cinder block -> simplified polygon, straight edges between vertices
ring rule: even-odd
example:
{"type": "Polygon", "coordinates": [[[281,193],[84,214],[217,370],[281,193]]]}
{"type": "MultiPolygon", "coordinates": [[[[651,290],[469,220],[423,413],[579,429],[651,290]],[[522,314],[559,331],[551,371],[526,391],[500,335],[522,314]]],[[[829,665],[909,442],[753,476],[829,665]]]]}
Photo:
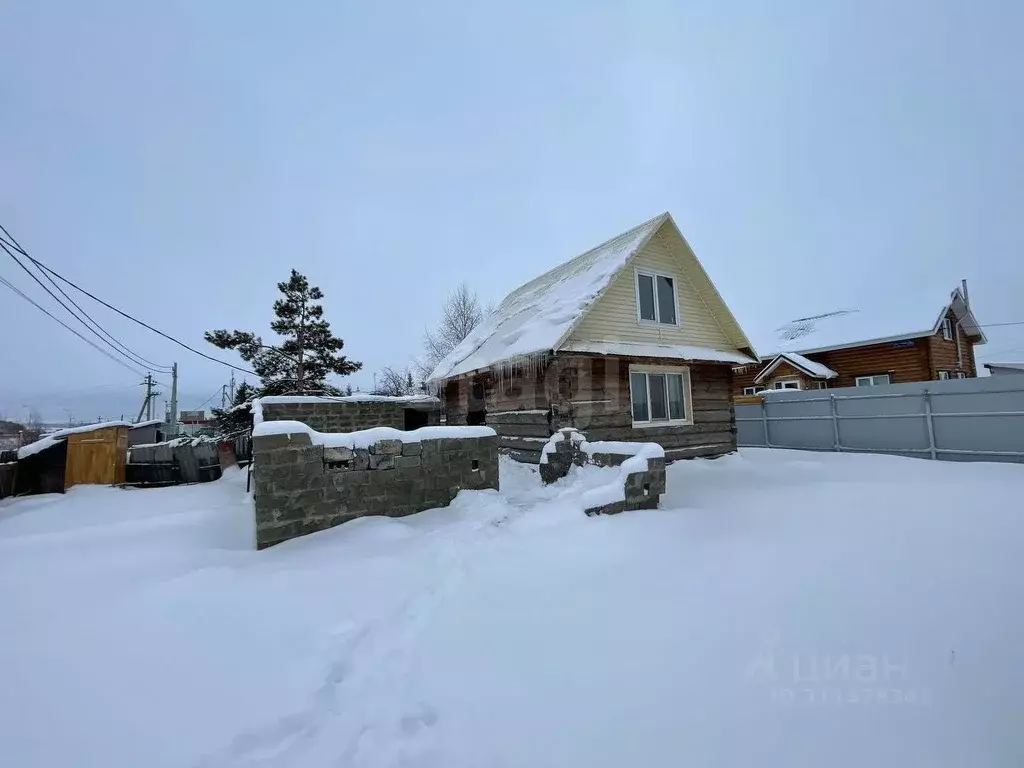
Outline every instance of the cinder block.
{"type": "Polygon", "coordinates": [[[392,454],[379,454],[371,453],[369,460],[369,465],[371,470],[391,470],[395,468],[395,456],[392,454]]]}

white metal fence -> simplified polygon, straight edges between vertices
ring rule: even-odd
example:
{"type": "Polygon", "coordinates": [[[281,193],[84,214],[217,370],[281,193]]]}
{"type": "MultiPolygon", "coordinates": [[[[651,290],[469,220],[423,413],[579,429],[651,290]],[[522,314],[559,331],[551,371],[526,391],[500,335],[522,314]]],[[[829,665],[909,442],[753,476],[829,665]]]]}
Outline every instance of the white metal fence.
{"type": "Polygon", "coordinates": [[[792,391],[766,395],[763,404],[742,404],[735,406],[739,446],[887,453],[936,459],[1024,462],[1024,376],[925,382],[830,390],[792,391]]]}

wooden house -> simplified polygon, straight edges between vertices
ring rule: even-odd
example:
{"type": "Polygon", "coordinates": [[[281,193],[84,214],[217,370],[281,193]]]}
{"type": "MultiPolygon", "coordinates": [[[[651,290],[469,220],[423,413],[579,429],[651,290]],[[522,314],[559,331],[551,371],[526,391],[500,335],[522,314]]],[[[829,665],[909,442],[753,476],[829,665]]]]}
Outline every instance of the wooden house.
{"type": "Polygon", "coordinates": [[[448,424],[488,424],[499,433],[502,447],[519,460],[538,462],[542,445],[555,430],[569,425],[582,429],[591,440],[654,441],[664,446],[668,459],[719,455],[736,449],[735,420],[731,397],[734,365],[757,362],[755,351],[668,212],[593,248],[516,289],[471,334],[437,365],[431,377],[442,397],[448,424]]]}
{"type": "Polygon", "coordinates": [[[868,386],[977,376],[974,346],[985,343],[986,338],[968,302],[965,288],[957,287],[945,301],[913,298],[907,290],[883,305],[869,308],[842,310],[800,318],[781,325],[767,338],[758,340],[758,348],[764,354],[756,364],[736,366],[734,382],[734,395],[753,395],[766,389],[821,389],[839,387],[868,386]]]}

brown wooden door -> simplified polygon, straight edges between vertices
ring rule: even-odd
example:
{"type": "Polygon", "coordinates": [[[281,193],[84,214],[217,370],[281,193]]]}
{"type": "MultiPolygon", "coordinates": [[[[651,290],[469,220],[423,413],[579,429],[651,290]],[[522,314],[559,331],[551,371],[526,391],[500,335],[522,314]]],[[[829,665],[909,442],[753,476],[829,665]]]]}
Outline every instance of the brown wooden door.
{"type": "Polygon", "coordinates": [[[65,488],[78,484],[124,484],[128,431],[125,427],[112,427],[85,433],[68,436],[65,488]]]}

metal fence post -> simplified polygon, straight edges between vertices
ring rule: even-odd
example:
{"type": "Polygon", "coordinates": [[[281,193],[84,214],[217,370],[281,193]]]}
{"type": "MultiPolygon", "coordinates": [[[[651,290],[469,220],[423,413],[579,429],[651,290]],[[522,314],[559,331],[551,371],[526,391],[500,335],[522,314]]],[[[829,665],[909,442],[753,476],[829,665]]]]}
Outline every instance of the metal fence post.
{"type": "Polygon", "coordinates": [[[830,394],[830,411],[833,430],[834,448],[835,452],[841,452],[842,448],[840,442],[839,427],[837,409],[836,398],[834,394],[830,394]]]}
{"type": "Polygon", "coordinates": [[[929,390],[925,388],[924,393],[924,404],[927,428],[929,447],[929,454],[931,459],[935,460],[937,456],[931,398],[931,394],[929,390]]]}
{"type": "Polygon", "coordinates": [[[769,436],[769,421],[767,413],[767,399],[762,397],[761,407],[763,428],[764,434],[765,447],[772,448],[769,436]]]}

